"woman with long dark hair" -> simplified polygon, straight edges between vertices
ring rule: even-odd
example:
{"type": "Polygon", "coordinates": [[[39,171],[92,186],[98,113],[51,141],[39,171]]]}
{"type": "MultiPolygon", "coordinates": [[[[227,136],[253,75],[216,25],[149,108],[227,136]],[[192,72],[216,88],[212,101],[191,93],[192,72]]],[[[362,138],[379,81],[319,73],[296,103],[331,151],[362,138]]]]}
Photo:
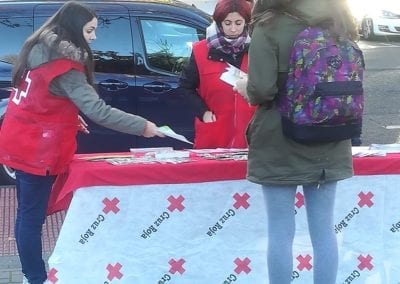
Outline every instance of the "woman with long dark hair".
{"type": "Polygon", "coordinates": [[[12,80],[14,88],[10,98],[0,133],[0,162],[16,169],[16,186],[18,203],[15,230],[15,238],[24,276],[24,283],[43,284],[47,278],[44,262],[42,256],[41,233],[52,185],[57,175],[66,171],[76,149],[76,134],[79,129],[87,131],[83,121],[79,119],[78,112],[82,111],[88,118],[101,125],[118,131],[134,135],[142,135],[146,137],[162,136],[155,124],[141,117],[110,107],[101,100],[93,87],[93,56],[89,44],[96,39],[97,18],[95,13],[85,6],[76,2],[72,1],[64,4],[46,23],[27,39],[14,67],[12,80]]]}

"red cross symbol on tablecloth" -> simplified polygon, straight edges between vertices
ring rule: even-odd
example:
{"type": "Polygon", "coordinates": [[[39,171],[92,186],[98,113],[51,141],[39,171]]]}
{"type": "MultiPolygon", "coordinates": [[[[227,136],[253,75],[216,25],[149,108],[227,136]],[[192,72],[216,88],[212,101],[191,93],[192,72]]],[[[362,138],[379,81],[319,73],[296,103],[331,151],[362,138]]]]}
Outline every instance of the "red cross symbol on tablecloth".
{"type": "Polygon", "coordinates": [[[359,263],[358,267],[360,270],[364,270],[366,267],[368,270],[372,270],[373,268],[373,266],[371,262],[373,257],[368,254],[366,257],[362,256],[363,255],[358,256],[358,260],[360,261],[360,265],[359,263]]]}
{"type": "Polygon", "coordinates": [[[170,273],[175,274],[177,272],[178,272],[182,275],[185,271],[184,267],[183,269],[183,263],[184,265],[185,261],[184,259],[180,259],[177,261],[173,259],[172,258],[169,262],[169,263],[171,267],[169,271],[170,273]]]}
{"type": "Polygon", "coordinates": [[[58,279],[56,276],[57,272],[58,272],[55,268],[51,268],[48,273],[47,278],[50,282],[54,284],[57,283],[58,279]]]}
{"type": "Polygon", "coordinates": [[[246,209],[250,206],[249,205],[248,200],[250,197],[248,193],[244,193],[243,195],[238,194],[240,193],[235,193],[233,197],[236,200],[233,205],[236,209],[240,209],[238,208],[242,207],[246,209]]]}
{"type": "Polygon", "coordinates": [[[170,205],[167,207],[170,212],[174,211],[176,209],[181,212],[182,211],[183,211],[185,207],[183,205],[184,197],[181,195],[179,195],[176,199],[174,196],[170,195],[167,200],[170,202],[170,205]]]}
{"type": "Polygon", "coordinates": [[[236,258],[234,261],[234,262],[237,266],[234,270],[237,274],[241,274],[239,273],[243,272],[247,274],[251,271],[251,267],[250,269],[249,265],[251,261],[248,257],[247,257],[242,260],[240,258],[236,258]]]}
{"type": "Polygon", "coordinates": [[[302,255],[300,255],[295,258],[299,261],[297,268],[301,271],[305,269],[309,270],[308,271],[312,269],[312,266],[310,262],[312,258],[310,255],[306,255],[304,258],[302,255]]]}
{"type": "Polygon", "coordinates": [[[108,264],[107,267],[106,267],[109,272],[107,277],[111,282],[114,278],[121,279],[123,275],[120,271],[122,267],[123,266],[119,263],[114,264],[116,265],[108,264]]]}
{"type": "Polygon", "coordinates": [[[298,208],[302,207],[304,204],[304,196],[301,192],[297,192],[295,198],[296,196],[297,201],[295,202],[295,206],[298,208]]]}
{"type": "Polygon", "coordinates": [[[369,207],[372,207],[374,203],[373,203],[372,199],[374,195],[372,192],[368,192],[366,195],[364,192],[360,192],[358,195],[360,199],[360,201],[358,203],[359,206],[362,207],[365,205],[369,207]]]}
{"type": "Polygon", "coordinates": [[[108,199],[109,198],[104,198],[103,201],[102,201],[105,206],[103,210],[104,213],[107,214],[111,211],[115,213],[119,212],[120,210],[117,205],[119,203],[119,199],[118,199],[114,197],[112,200],[108,199]]]}

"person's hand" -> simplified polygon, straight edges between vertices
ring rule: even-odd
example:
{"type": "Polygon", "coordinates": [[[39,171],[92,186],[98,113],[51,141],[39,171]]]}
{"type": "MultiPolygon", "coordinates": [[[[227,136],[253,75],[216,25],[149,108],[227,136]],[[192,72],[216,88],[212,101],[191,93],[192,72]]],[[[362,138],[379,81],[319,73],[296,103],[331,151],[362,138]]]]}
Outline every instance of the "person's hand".
{"type": "Polygon", "coordinates": [[[84,119],[79,115],[78,116],[78,131],[80,131],[86,134],[89,134],[90,133],[87,127],[88,125],[84,119]]]}
{"type": "Polygon", "coordinates": [[[158,128],[153,122],[147,121],[146,120],[146,124],[145,129],[143,135],[144,137],[148,138],[156,136],[163,137],[165,137],[165,135],[161,133],[158,129],[158,128]]]}
{"type": "Polygon", "coordinates": [[[206,111],[203,115],[203,122],[207,123],[214,122],[216,121],[216,117],[214,113],[210,111],[206,111]]]}
{"type": "Polygon", "coordinates": [[[233,88],[233,90],[237,92],[247,101],[249,101],[246,88],[247,88],[247,84],[248,80],[247,75],[246,77],[242,77],[236,81],[236,85],[233,88]]]}

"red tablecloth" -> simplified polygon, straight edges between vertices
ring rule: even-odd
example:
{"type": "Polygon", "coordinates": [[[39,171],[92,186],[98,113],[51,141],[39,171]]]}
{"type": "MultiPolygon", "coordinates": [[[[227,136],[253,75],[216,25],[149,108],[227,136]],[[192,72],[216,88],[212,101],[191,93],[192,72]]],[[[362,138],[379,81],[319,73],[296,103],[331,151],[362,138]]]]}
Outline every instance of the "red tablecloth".
{"type": "MultiPolygon", "coordinates": [[[[224,160],[210,160],[197,157],[193,157],[191,162],[172,164],[173,163],[141,164],[113,165],[104,161],[90,161],[83,159],[92,156],[99,156],[99,154],[83,155],[76,155],[69,168],[69,172],[59,177],[54,185],[52,194],[50,198],[48,213],[52,213],[57,211],[67,209],[71,200],[73,191],[82,187],[115,185],[120,186],[129,185],[189,183],[244,179],[246,174],[246,161],[224,160]]],[[[388,154],[387,156],[381,157],[366,157],[353,159],[354,170],[356,175],[377,175],[400,174],[400,154],[388,154]]]]}

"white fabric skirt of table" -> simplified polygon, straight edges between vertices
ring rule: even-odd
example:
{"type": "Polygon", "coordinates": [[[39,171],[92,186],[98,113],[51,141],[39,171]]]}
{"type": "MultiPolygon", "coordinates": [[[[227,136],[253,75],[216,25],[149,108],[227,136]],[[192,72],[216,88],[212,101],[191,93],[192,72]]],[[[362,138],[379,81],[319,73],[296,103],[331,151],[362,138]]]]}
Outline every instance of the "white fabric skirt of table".
{"type": "MultiPolygon", "coordinates": [[[[266,256],[267,236],[266,211],[261,186],[242,180],[186,184],[118,186],[99,186],[79,189],[75,193],[68,211],[55,248],[49,260],[49,279],[58,284],[95,283],[158,284],[164,283],[185,284],[204,284],[231,283],[268,284],[266,256]]],[[[339,182],[335,210],[335,226],[339,247],[339,264],[338,283],[398,284],[400,280],[400,236],[399,175],[376,175],[372,176],[358,176],[339,182]]],[[[312,284],[313,263],[312,249],[308,233],[304,201],[301,188],[299,187],[294,208],[297,223],[294,245],[294,260],[293,283],[312,284]]]]}

